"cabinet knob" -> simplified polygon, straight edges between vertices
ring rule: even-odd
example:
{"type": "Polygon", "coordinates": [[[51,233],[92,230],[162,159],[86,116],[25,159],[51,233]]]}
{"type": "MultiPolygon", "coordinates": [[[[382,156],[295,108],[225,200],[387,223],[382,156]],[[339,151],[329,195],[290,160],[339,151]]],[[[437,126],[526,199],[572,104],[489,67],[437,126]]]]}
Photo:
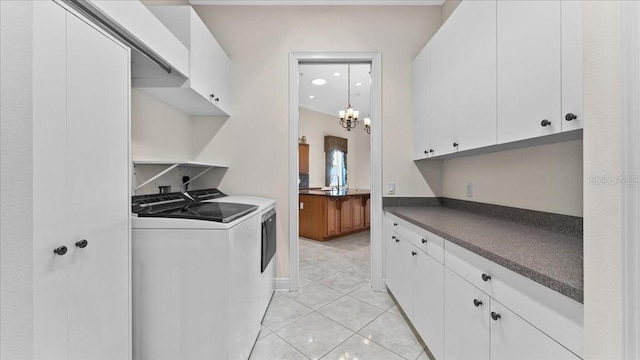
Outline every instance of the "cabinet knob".
{"type": "Polygon", "coordinates": [[[575,119],[577,119],[577,115],[576,115],[572,113],[568,113],[567,115],[566,113],[565,120],[567,121],[571,121],[575,119]]]}
{"type": "Polygon", "coordinates": [[[393,238],[397,244],[400,240],[400,239],[394,236],[393,238]]]}
{"type": "Polygon", "coordinates": [[[88,245],[88,241],[84,239],[81,240],[75,243],[75,246],[80,248],[83,249],[88,245]]]}
{"type": "Polygon", "coordinates": [[[551,125],[551,122],[549,120],[545,119],[541,121],[541,126],[545,127],[551,125]]]}
{"type": "Polygon", "coordinates": [[[490,280],[491,278],[491,276],[485,273],[483,273],[482,276],[482,280],[486,282],[490,280]]]}
{"type": "Polygon", "coordinates": [[[430,149],[429,151],[430,153],[434,153],[434,149],[430,149]]]}
{"type": "Polygon", "coordinates": [[[428,152],[427,150],[424,150],[424,153],[425,155],[429,153],[428,152]]]}
{"type": "Polygon", "coordinates": [[[210,98],[213,100],[215,97],[216,96],[212,93],[211,95],[210,93],[210,98]]]}
{"type": "Polygon", "coordinates": [[[453,143],[453,147],[456,147],[457,148],[459,144],[455,142],[453,143]]]}
{"type": "Polygon", "coordinates": [[[500,314],[495,312],[491,312],[491,318],[495,321],[496,321],[501,318],[501,315],[500,314]]]}
{"type": "Polygon", "coordinates": [[[66,246],[60,246],[55,249],[52,251],[56,254],[60,256],[64,255],[66,254],[68,249],[67,248],[66,246]]]}
{"type": "Polygon", "coordinates": [[[397,226],[398,225],[395,221],[393,224],[393,226],[397,226]]]}
{"type": "Polygon", "coordinates": [[[416,256],[417,254],[417,252],[413,251],[412,252],[412,256],[416,256]]]}
{"type": "Polygon", "coordinates": [[[475,307],[481,307],[479,306],[483,305],[483,302],[477,299],[475,299],[474,298],[473,303],[475,307]]]}
{"type": "Polygon", "coordinates": [[[214,100],[216,103],[219,102],[220,99],[219,98],[215,98],[214,100]]]}
{"type": "Polygon", "coordinates": [[[423,238],[421,240],[422,244],[426,244],[427,242],[427,240],[423,238]]]}

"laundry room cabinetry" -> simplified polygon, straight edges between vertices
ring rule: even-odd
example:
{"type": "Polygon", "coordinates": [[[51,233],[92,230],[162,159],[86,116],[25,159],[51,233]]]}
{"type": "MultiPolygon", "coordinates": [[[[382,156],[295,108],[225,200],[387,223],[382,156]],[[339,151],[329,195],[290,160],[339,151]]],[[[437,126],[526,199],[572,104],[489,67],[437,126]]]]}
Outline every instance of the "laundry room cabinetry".
{"type": "Polygon", "coordinates": [[[131,358],[129,305],[130,301],[130,269],[129,252],[130,240],[129,144],[130,54],[129,49],[94,27],[74,12],[52,1],[38,1],[33,4],[34,17],[33,38],[33,120],[34,262],[34,359],[127,359],[131,358]]]}
{"type": "Polygon", "coordinates": [[[231,61],[204,23],[191,6],[149,6],[148,8],[180,41],[189,51],[189,76],[184,83],[178,86],[167,84],[163,86],[152,79],[134,79],[133,84],[135,88],[170,105],[187,114],[200,116],[209,115],[231,115],[231,61]]]}
{"type": "Polygon", "coordinates": [[[444,337],[443,333],[444,319],[443,308],[444,292],[443,277],[444,266],[441,262],[442,256],[442,239],[425,231],[419,231],[411,226],[396,219],[390,218],[386,221],[384,242],[386,246],[386,272],[385,281],[387,286],[391,291],[404,312],[427,345],[431,353],[438,359],[443,358],[444,337]]]}
{"type": "Polygon", "coordinates": [[[414,132],[414,160],[429,158],[442,159],[576,139],[581,137],[583,124],[582,1],[551,1],[480,0],[462,2],[415,59],[413,65],[414,132]],[[428,90],[421,83],[426,81],[430,83],[428,90]]]}

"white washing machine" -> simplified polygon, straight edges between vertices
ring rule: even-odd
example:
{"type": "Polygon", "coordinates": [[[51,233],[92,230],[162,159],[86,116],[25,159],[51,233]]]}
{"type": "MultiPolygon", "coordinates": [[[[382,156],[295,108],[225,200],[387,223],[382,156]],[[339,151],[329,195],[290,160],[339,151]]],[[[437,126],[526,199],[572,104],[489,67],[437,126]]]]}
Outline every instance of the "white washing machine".
{"type": "MultiPolygon", "coordinates": [[[[275,230],[275,202],[270,199],[245,196],[227,196],[214,188],[184,194],[176,193],[140,196],[133,196],[132,243],[133,360],[190,359],[247,359],[260,331],[260,324],[275,288],[275,261],[270,257],[265,264],[263,246],[266,228],[270,226],[275,230]]],[[[273,235],[273,254],[275,251],[275,231],[271,231],[273,235]]]]}

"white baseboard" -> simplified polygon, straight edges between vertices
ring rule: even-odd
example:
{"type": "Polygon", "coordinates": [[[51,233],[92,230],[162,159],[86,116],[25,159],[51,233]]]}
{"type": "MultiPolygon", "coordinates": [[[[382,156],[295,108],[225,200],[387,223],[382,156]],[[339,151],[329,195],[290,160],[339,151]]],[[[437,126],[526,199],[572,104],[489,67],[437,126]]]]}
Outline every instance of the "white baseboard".
{"type": "Polygon", "coordinates": [[[275,290],[278,291],[287,291],[287,293],[290,289],[289,284],[289,278],[276,278],[275,281],[275,290]]]}

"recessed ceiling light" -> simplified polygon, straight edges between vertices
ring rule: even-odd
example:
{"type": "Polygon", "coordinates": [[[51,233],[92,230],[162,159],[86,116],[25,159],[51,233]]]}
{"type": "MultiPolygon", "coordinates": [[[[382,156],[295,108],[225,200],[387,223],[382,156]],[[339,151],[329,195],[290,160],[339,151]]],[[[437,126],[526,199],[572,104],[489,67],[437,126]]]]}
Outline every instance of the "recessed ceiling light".
{"type": "Polygon", "coordinates": [[[336,72],[332,75],[336,77],[337,77],[341,75],[339,72],[336,72]]]}
{"type": "Polygon", "coordinates": [[[362,84],[361,82],[358,82],[354,85],[359,86],[363,85],[362,84]]]}
{"type": "Polygon", "coordinates": [[[316,97],[313,95],[309,95],[309,99],[313,99],[316,97]]]}
{"type": "Polygon", "coordinates": [[[312,84],[317,85],[322,85],[326,84],[327,81],[324,79],[314,79],[310,82],[312,82],[312,84]]]}

